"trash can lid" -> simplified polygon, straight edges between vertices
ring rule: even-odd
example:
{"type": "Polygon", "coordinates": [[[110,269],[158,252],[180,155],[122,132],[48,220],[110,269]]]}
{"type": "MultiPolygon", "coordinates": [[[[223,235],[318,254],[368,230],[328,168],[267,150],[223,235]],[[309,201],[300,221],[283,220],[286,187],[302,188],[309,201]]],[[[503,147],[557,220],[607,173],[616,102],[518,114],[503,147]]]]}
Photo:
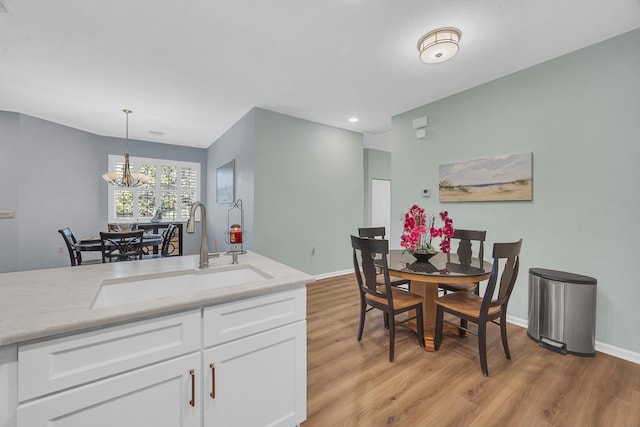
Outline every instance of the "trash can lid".
{"type": "Polygon", "coordinates": [[[537,268],[529,268],[529,274],[531,275],[540,277],[551,280],[556,281],[579,284],[596,284],[597,280],[591,277],[573,273],[566,272],[547,269],[537,268]]]}

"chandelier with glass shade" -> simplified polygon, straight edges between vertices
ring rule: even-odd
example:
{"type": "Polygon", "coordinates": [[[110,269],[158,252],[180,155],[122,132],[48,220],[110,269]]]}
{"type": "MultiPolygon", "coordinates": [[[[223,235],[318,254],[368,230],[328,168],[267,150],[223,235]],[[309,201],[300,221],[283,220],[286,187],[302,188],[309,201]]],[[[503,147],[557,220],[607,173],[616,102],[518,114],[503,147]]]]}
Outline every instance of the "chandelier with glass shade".
{"type": "Polygon", "coordinates": [[[118,172],[109,172],[103,175],[102,176],[104,180],[113,185],[119,187],[134,187],[146,183],[149,179],[145,174],[139,173],[131,173],[128,148],[129,114],[131,114],[133,110],[126,109],[121,110],[126,114],[126,146],[124,167],[122,173],[118,172]]]}

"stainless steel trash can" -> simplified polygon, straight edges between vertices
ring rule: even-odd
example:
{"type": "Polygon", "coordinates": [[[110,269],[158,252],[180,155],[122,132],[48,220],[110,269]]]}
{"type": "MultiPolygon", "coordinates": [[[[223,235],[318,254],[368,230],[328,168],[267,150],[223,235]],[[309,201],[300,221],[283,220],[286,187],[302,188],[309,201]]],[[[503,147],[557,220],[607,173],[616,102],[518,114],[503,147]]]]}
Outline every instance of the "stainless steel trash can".
{"type": "Polygon", "coordinates": [[[528,336],[544,348],[564,354],[568,353],[581,356],[595,356],[596,287],[598,282],[591,277],[566,272],[537,268],[530,268],[529,273],[529,291],[528,336]]]}

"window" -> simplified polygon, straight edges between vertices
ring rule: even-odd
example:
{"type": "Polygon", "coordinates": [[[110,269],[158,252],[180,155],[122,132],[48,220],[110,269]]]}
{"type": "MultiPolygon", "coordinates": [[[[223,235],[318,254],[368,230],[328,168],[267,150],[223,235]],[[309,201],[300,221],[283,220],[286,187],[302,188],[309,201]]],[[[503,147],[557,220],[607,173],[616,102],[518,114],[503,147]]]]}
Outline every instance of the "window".
{"type": "MultiPolygon", "coordinates": [[[[143,173],[149,177],[149,181],[137,187],[116,187],[109,184],[108,191],[108,214],[109,222],[135,221],[146,222],[151,220],[155,214],[157,208],[161,209],[163,221],[187,221],[191,205],[200,198],[200,163],[170,161],[166,160],[130,157],[130,164],[132,173],[143,173]]],[[[124,156],[109,155],[109,170],[122,173],[124,166],[124,156]]]]}

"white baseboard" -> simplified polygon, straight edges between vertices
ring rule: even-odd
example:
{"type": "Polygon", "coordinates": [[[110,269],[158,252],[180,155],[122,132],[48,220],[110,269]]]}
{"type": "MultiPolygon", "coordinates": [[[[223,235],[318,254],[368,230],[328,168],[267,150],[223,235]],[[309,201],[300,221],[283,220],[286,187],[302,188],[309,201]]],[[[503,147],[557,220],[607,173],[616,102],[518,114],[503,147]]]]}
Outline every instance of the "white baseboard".
{"type": "MultiPolygon", "coordinates": [[[[605,343],[600,342],[596,340],[595,345],[595,350],[603,353],[635,363],[640,365],[640,353],[635,352],[621,348],[605,343]]],[[[524,328],[528,328],[528,321],[520,318],[513,317],[508,315],[507,320],[508,322],[524,328]]]]}
{"type": "Polygon", "coordinates": [[[315,275],[316,280],[326,279],[329,278],[348,274],[353,273],[353,269],[347,269],[349,270],[338,271],[334,272],[315,275]]]}

